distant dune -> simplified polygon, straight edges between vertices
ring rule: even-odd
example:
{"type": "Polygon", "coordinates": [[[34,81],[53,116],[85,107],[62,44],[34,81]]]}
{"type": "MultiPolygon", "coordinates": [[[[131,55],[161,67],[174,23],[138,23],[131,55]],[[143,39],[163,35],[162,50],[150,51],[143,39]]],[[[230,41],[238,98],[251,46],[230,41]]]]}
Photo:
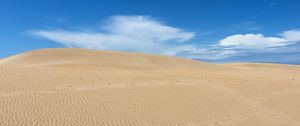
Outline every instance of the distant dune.
{"type": "Polygon", "coordinates": [[[296,65],[268,64],[241,63],[223,64],[213,64],[180,58],[146,54],[75,49],[44,49],[20,54],[0,60],[0,126],[7,126],[24,125],[28,126],[37,125],[55,125],[59,126],[70,125],[93,126],[300,126],[300,67],[296,65]]]}

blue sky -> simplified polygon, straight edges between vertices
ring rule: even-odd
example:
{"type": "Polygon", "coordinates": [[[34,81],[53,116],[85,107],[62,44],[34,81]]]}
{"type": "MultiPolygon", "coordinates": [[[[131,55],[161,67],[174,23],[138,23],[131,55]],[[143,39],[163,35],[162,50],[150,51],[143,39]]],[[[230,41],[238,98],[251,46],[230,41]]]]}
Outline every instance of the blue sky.
{"type": "Polygon", "coordinates": [[[300,0],[146,0],[80,0],[28,0],[24,1],[18,0],[2,0],[0,6],[0,58],[2,58],[26,51],[45,48],[72,47],[105,50],[110,50],[136,52],[177,56],[218,63],[229,62],[266,62],[279,63],[300,64],[300,0]]]}

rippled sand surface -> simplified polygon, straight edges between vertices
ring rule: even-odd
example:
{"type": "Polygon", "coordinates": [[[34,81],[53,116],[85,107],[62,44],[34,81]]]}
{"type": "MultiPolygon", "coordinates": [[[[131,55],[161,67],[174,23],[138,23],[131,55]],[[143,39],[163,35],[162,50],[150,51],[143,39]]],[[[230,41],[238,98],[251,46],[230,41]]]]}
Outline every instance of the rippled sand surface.
{"type": "Polygon", "coordinates": [[[50,125],[63,126],[67,125],[94,126],[300,126],[300,67],[295,65],[288,65],[241,63],[219,65],[178,58],[144,54],[74,49],[44,49],[21,54],[0,60],[0,126],[17,126],[50,125]]]}

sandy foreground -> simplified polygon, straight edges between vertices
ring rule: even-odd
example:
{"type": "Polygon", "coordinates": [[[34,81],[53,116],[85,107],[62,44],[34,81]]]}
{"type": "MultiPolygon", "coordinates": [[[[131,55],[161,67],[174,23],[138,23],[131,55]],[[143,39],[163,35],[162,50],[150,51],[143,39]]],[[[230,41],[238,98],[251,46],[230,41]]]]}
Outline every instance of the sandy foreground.
{"type": "Polygon", "coordinates": [[[92,126],[300,126],[300,67],[295,65],[285,65],[241,63],[219,65],[184,59],[171,57],[152,55],[103,51],[93,51],[77,49],[44,49],[21,54],[0,60],[0,126],[13,126],[17,125],[32,126],[50,125],[61,126],[69,125],[92,126]]]}

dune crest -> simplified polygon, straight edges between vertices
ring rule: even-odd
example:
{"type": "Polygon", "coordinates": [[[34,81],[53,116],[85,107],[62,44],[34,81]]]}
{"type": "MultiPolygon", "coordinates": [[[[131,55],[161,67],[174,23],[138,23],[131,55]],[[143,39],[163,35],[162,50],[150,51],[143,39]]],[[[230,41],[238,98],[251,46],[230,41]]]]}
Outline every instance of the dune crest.
{"type": "Polygon", "coordinates": [[[0,60],[0,126],[23,125],[81,125],[104,126],[264,126],[268,125],[273,126],[300,126],[299,98],[300,94],[300,67],[296,65],[262,64],[247,63],[225,64],[219,65],[180,58],[155,55],[148,55],[144,54],[106,51],[96,51],[77,49],[44,49],[20,54],[0,60]]]}
{"type": "Polygon", "coordinates": [[[63,66],[67,67],[80,66],[105,67],[116,68],[124,67],[125,68],[127,67],[131,69],[145,68],[146,69],[159,68],[161,69],[178,67],[176,68],[187,67],[191,68],[195,65],[199,65],[199,64],[208,66],[212,66],[212,65],[202,62],[173,57],[170,57],[158,55],[150,55],[135,53],[118,52],[106,51],[100,51],[88,50],[72,48],[58,48],[56,49],[45,49],[33,51],[21,54],[7,58],[0,63],[3,65],[28,66],[27,67],[31,66],[35,67],[40,66],[63,66]]]}

